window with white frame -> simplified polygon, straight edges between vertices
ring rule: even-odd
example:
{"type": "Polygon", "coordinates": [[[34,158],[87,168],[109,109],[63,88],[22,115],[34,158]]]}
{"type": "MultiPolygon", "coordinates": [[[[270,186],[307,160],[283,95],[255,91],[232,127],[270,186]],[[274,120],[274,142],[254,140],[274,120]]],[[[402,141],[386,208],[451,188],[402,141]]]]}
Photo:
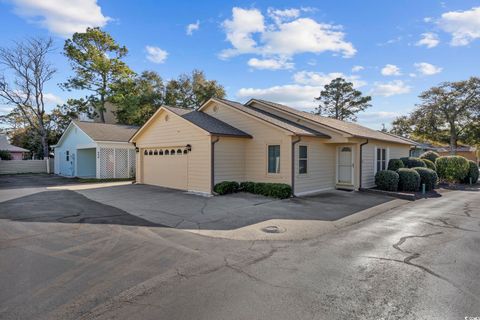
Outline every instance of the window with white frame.
{"type": "Polygon", "coordinates": [[[299,174],[305,174],[307,173],[308,163],[308,150],[307,146],[299,146],[299,174]]]}
{"type": "Polygon", "coordinates": [[[387,165],[388,159],[387,160],[388,154],[387,149],[385,148],[381,148],[377,147],[376,150],[376,155],[375,172],[381,171],[387,169],[387,165]]]}
{"type": "Polygon", "coordinates": [[[268,148],[268,173],[280,173],[280,145],[269,145],[268,148]]]}

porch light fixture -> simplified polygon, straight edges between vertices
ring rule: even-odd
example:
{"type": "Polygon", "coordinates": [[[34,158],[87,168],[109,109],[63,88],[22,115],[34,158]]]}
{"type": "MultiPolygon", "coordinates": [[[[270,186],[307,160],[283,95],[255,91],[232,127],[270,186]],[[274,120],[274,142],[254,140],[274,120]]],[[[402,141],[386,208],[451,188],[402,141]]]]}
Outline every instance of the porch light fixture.
{"type": "Polygon", "coordinates": [[[139,152],[139,148],[137,147],[135,147],[135,152],[138,153],[139,152]]]}

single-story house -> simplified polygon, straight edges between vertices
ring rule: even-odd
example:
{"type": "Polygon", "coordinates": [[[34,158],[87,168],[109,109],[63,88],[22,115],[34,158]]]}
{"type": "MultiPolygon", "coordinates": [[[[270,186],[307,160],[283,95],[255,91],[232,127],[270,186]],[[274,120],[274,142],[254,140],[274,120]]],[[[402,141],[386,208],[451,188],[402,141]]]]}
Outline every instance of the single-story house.
{"type": "Polygon", "coordinates": [[[137,156],[136,182],[210,194],[215,184],[224,181],[244,181],[285,183],[291,185],[297,196],[337,188],[354,190],[374,186],[374,176],[376,172],[387,168],[389,158],[408,157],[411,143],[399,137],[370,129],[357,124],[306,113],[287,106],[263,100],[253,99],[244,104],[223,99],[211,98],[195,111],[163,106],[140,128],[130,140],[136,146],[137,156]]]}
{"type": "Polygon", "coordinates": [[[12,160],[23,160],[25,154],[30,151],[29,150],[19,147],[10,144],[7,139],[6,135],[1,134],[3,135],[0,135],[0,150],[4,151],[8,151],[12,157],[12,160]]]}
{"type": "Polygon", "coordinates": [[[127,178],[134,177],[135,173],[135,147],[129,141],[139,127],[122,125],[90,122],[82,121],[72,121],[67,128],[59,140],[57,144],[53,146],[55,151],[55,174],[70,177],[91,177],[100,179],[109,178],[127,178]]]}

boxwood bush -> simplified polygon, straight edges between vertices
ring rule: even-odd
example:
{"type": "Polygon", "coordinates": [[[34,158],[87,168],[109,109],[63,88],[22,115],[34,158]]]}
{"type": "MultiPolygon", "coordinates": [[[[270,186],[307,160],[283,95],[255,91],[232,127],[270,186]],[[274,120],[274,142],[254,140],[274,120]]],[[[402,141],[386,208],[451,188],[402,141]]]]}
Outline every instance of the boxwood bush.
{"type": "Polygon", "coordinates": [[[470,166],[468,160],[461,156],[442,156],[436,159],[435,164],[437,168],[437,172],[439,179],[443,180],[447,182],[463,182],[469,171],[470,166]]]}
{"type": "Polygon", "coordinates": [[[414,157],[404,157],[399,159],[404,163],[405,168],[424,167],[426,167],[426,165],[423,161],[422,159],[414,157]]]}
{"type": "Polygon", "coordinates": [[[421,160],[425,163],[426,167],[432,170],[436,171],[436,167],[434,163],[435,162],[430,161],[432,160],[427,159],[423,159],[421,160]]]}
{"type": "Polygon", "coordinates": [[[436,186],[438,179],[437,173],[433,170],[428,168],[420,167],[415,167],[417,168],[413,168],[420,176],[420,186],[425,183],[425,189],[428,191],[433,190],[436,186]]]}
{"type": "Polygon", "coordinates": [[[420,176],[417,172],[416,170],[408,168],[402,168],[397,170],[397,172],[399,176],[399,184],[398,186],[399,190],[404,191],[417,191],[419,190],[420,182],[420,176]]]}
{"type": "Polygon", "coordinates": [[[469,169],[467,174],[463,181],[465,183],[470,183],[470,177],[472,181],[472,184],[474,184],[478,181],[479,177],[479,168],[477,164],[474,161],[470,160],[469,161],[469,169]]]}
{"type": "MultiPolygon", "coordinates": [[[[375,176],[375,183],[378,189],[388,191],[398,191],[399,175],[395,171],[391,170],[384,170],[382,171],[378,171],[375,176]]],[[[399,159],[400,163],[402,162],[399,159]]],[[[390,168],[390,164],[389,162],[389,166],[390,168]]]]}
{"type": "Polygon", "coordinates": [[[246,182],[241,182],[240,185],[240,191],[248,192],[250,193],[254,193],[254,191],[255,183],[253,182],[248,181],[246,182]]]}
{"type": "Polygon", "coordinates": [[[276,198],[283,199],[291,197],[292,193],[292,190],[290,185],[281,183],[263,183],[259,182],[261,183],[254,183],[254,189],[253,193],[263,195],[268,197],[272,197],[276,198]]]}
{"type": "Polygon", "coordinates": [[[405,167],[403,161],[399,159],[390,159],[388,163],[388,170],[395,171],[401,168],[403,168],[405,167]]]}
{"type": "Polygon", "coordinates": [[[434,164],[436,160],[436,159],[441,156],[436,152],[432,151],[427,151],[423,153],[418,157],[423,160],[425,160],[426,159],[432,161],[434,164]]]}
{"type": "Polygon", "coordinates": [[[239,184],[237,182],[233,181],[224,181],[219,183],[214,186],[214,192],[220,195],[228,194],[237,192],[239,188],[239,184]]]}

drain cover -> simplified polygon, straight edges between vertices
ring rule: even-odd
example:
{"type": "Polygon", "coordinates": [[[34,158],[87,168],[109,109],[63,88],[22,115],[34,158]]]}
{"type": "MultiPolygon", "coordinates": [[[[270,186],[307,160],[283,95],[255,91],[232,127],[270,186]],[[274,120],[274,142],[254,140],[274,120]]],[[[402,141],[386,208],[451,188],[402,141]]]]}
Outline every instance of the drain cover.
{"type": "Polygon", "coordinates": [[[261,229],[261,230],[266,233],[282,233],[286,231],[286,229],[278,226],[268,226],[261,229]]]}

